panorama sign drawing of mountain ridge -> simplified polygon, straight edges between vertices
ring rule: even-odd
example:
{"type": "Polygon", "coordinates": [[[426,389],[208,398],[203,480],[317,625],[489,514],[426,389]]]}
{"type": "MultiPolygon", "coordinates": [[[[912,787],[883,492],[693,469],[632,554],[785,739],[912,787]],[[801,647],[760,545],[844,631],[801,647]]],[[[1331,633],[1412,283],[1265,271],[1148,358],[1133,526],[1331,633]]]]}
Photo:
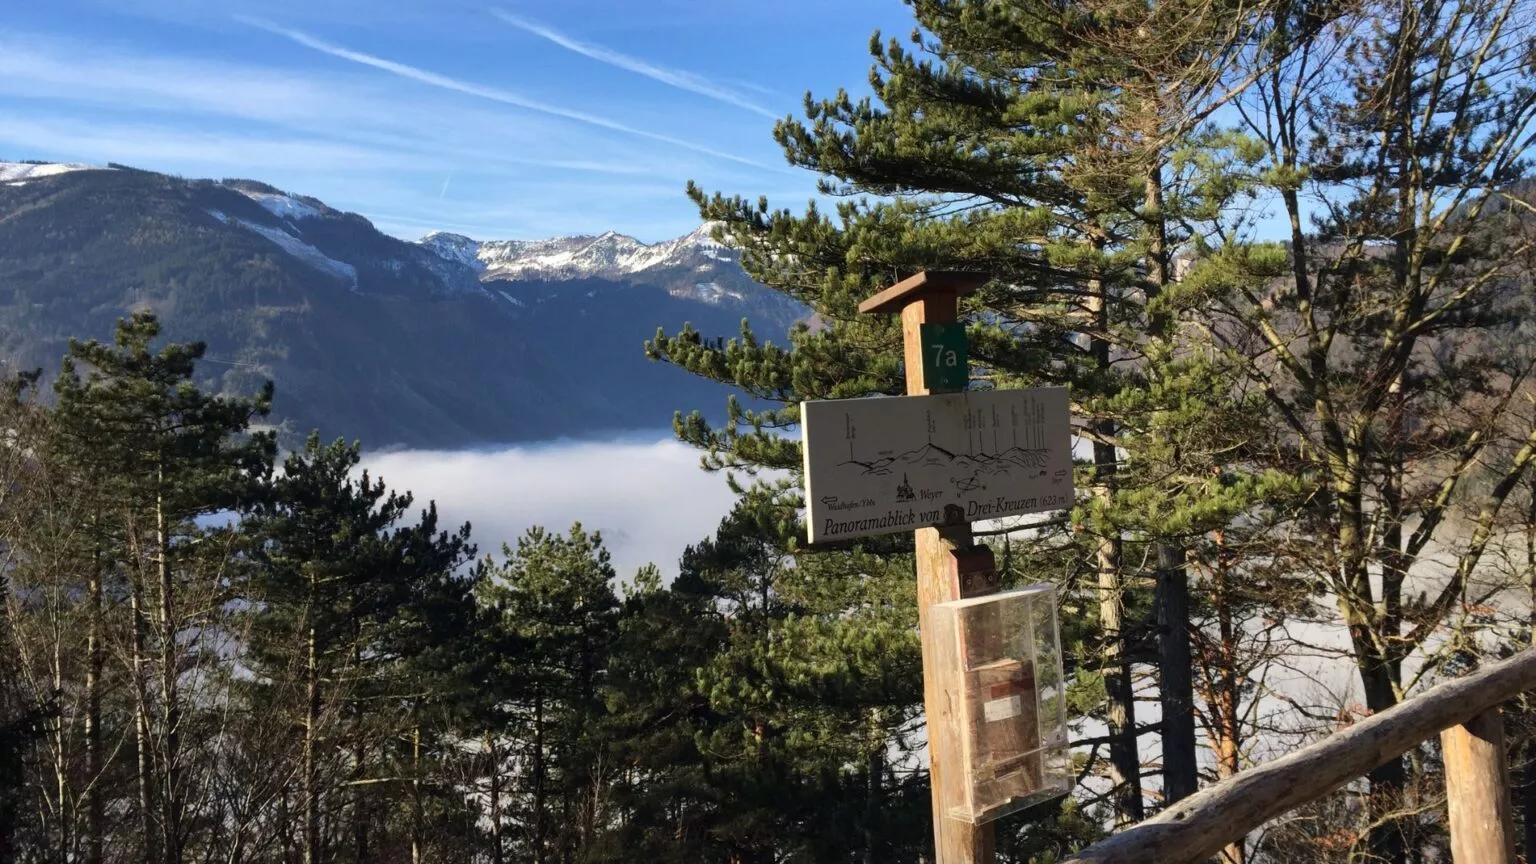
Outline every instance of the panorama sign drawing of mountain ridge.
{"type": "Polygon", "coordinates": [[[1062,388],[980,391],[943,395],[802,402],[802,422],[809,540],[814,543],[1044,511],[1068,506],[1072,499],[1070,422],[1066,389],[1062,388]]]}

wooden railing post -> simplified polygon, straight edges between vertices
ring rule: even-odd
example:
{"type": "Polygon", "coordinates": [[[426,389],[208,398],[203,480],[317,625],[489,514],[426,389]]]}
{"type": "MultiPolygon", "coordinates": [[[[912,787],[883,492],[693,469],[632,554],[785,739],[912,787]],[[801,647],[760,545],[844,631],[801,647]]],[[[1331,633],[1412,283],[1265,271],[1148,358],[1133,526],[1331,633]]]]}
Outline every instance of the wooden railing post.
{"type": "Polygon", "coordinates": [[[1460,804],[1453,800],[1451,829],[1456,864],[1513,864],[1507,772],[1502,743],[1482,724],[1489,718],[1498,725],[1497,706],[1523,692],[1536,691],[1536,649],[1527,649],[1512,657],[1486,666],[1463,678],[1447,681],[1311,745],[1231,777],[1165,809],[1162,813],[1068,857],[1062,864],[1194,864],[1206,861],[1229,843],[1252,832],[1271,819],[1340,788],[1389,759],[1395,758],[1445,730],[1445,751],[1448,785],[1457,785],[1460,804]],[[1465,853],[1455,844],[1474,840],[1482,844],[1465,853]],[[1465,824],[1458,829],[1458,809],[1465,824]],[[1487,828],[1477,827],[1486,814],[1487,828]]]}
{"type": "Polygon", "coordinates": [[[1460,725],[1442,730],[1441,737],[1446,783],[1452,856],[1455,864],[1515,864],[1514,839],[1508,765],[1505,749],[1502,720],[1498,708],[1493,708],[1460,725]]]}

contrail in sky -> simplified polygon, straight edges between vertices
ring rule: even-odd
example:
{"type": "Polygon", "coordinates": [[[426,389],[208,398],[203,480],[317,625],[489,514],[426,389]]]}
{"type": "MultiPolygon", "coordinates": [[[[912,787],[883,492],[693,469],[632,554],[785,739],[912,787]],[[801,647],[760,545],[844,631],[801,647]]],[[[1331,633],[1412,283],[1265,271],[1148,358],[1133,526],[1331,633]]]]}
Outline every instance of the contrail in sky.
{"type": "Polygon", "coordinates": [[[282,27],[265,20],[244,15],[234,15],[234,20],[284,37],[313,50],[433,86],[638,137],[654,140],[699,153],[770,171],[775,169],[766,164],[680,139],[640,129],[603,117],[538,101],[507,90],[457,79],[421,68],[356,51],[322,40],[299,31],[282,27]]]}
{"type": "Polygon", "coordinates": [[[509,25],[538,36],[569,50],[606,64],[630,71],[677,88],[688,91],[739,107],[776,120],[780,115],[749,100],[729,88],[691,72],[660,67],[643,60],[597,44],[580,41],[552,28],[502,10],[492,9],[491,13],[509,25]]]}
{"type": "Polygon", "coordinates": [[[450,173],[445,180],[439,195],[439,201],[443,200],[450,183],[452,175],[450,173]]]}

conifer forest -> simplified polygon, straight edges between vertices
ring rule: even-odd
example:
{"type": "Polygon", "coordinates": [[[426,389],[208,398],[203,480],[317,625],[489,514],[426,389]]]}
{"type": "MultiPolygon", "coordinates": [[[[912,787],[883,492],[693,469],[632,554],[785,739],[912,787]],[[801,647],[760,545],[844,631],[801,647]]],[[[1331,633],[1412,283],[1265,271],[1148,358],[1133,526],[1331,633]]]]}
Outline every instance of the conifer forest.
{"type": "MultiPolygon", "coordinates": [[[[773,133],[789,165],[815,173],[830,204],[785,208],[749,189],[685,190],[754,280],[809,310],[792,331],[715,335],[669,320],[634,355],[737,390],[721,423],[679,404],[675,432],[738,496],[716,532],[677,552],[677,571],[616,572],[600,532],[576,524],[535,527],[497,550],[361,465],[367,444],[319,437],[284,447],[263,424],[283,380],[245,393],[212,392],[196,382],[204,345],[166,339],[155,313],[125,314],[112,341],[76,340],[54,371],[9,370],[0,414],[0,861],[22,864],[469,864],[934,862],[912,533],[806,548],[799,403],[905,393],[901,321],[857,312],[859,302],[920,270],[981,272],[991,280],[961,301],[973,388],[1068,387],[1077,442],[1073,507],[1016,520],[987,535],[1007,588],[1048,581],[1057,587],[1071,722],[1073,792],[998,822],[997,860],[1047,864],[1213,785],[1533,643],[1536,598],[1536,0],[906,0],[912,30],[870,38],[872,98],[813,92],[773,133]]],[[[1222,864],[1405,864],[1449,861],[1444,768],[1436,739],[1227,847],[1222,864]]],[[[1536,862],[1536,704],[1504,705],[1520,861],[1536,862]]]]}

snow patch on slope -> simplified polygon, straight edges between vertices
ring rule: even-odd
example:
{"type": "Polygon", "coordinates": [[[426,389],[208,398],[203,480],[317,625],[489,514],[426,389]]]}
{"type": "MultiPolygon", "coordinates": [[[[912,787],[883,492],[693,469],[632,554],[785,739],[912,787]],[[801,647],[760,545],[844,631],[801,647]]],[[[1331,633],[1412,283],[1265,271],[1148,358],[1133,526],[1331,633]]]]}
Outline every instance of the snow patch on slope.
{"type": "Polygon", "coordinates": [[[11,185],[20,185],[19,181],[24,181],[78,171],[103,170],[115,170],[108,167],[78,163],[47,163],[43,164],[8,162],[0,162],[0,182],[11,181],[11,185]]]}
{"type": "Polygon", "coordinates": [[[279,229],[268,227],[230,216],[218,210],[208,210],[211,216],[227,224],[236,224],[265,238],[296,259],[324,273],[349,283],[351,290],[358,291],[358,279],[355,266],[332,258],[302,240],[279,229]]]}
{"type": "Polygon", "coordinates": [[[745,301],[744,295],[739,291],[729,289],[716,282],[695,282],[691,290],[686,288],[674,288],[668,292],[673,296],[718,305],[728,300],[745,301]]]}
{"type": "Polygon", "coordinates": [[[323,216],[323,210],[290,195],[238,189],[242,194],[256,202],[279,218],[292,221],[323,216]]]}
{"type": "Polygon", "coordinates": [[[264,237],[291,255],[316,269],[348,282],[353,290],[357,290],[358,282],[355,268],[350,264],[331,258],[316,248],[280,230],[236,219],[244,227],[264,237]]]}

